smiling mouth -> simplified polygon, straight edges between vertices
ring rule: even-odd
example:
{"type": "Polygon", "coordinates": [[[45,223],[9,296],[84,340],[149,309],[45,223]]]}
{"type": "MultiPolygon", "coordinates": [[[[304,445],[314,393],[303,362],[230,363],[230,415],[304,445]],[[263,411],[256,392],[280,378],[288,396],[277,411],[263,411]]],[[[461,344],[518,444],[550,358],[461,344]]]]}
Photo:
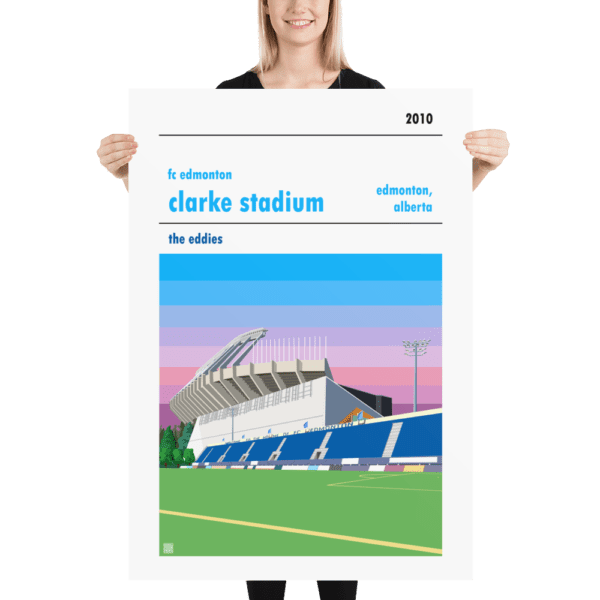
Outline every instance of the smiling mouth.
{"type": "Polygon", "coordinates": [[[295,29],[303,29],[309,27],[315,21],[311,20],[289,20],[291,21],[286,21],[286,23],[295,29]]]}

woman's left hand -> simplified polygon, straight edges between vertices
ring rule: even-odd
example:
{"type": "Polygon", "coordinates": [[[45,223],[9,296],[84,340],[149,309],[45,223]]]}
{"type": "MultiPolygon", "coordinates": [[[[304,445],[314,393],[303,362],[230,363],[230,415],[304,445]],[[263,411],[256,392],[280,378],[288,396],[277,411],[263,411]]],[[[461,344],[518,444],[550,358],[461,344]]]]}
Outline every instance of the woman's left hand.
{"type": "Polygon", "coordinates": [[[485,171],[492,171],[499,167],[508,154],[508,150],[510,145],[507,138],[506,132],[499,130],[486,129],[467,133],[463,142],[469,152],[477,161],[479,168],[485,171]]]}

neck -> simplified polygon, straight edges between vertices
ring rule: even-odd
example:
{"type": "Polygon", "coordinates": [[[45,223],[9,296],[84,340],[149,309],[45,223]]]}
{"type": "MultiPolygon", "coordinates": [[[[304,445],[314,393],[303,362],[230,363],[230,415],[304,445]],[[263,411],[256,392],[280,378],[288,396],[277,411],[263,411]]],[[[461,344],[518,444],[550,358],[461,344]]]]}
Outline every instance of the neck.
{"type": "Polygon", "coordinates": [[[290,83],[299,84],[322,77],[325,70],[321,54],[321,47],[320,40],[305,46],[298,46],[281,43],[279,45],[279,52],[277,62],[274,68],[280,78],[290,83]]]}

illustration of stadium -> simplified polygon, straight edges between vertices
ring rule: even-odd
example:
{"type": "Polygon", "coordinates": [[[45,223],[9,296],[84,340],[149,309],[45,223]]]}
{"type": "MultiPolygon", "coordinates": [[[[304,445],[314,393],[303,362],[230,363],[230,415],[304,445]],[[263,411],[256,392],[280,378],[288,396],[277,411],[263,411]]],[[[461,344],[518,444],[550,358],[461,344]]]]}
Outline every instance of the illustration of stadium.
{"type": "Polygon", "coordinates": [[[432,410],[401,416],[391,416],[391,398],[338,385],[334,380],[327,359],[299,359],[253,363],[241,366],[241,362],[267,334],[267,329],[256,329],[236,337],[197,371],[196,376],[170,401],[170,409],[185,422],[197,420],[189,443],[197,458],[193,468],[228,468],[441,472],[442,409],[432,410]]]}
{"type": "Polygon", "coordinates": [[[159,463],[160,556],[278,557],[409,556],[442,556],[442,255],[432,254],[181,254],[160,255],[160,441],[175,428],[184,440],[185,460],[159,463]]]}

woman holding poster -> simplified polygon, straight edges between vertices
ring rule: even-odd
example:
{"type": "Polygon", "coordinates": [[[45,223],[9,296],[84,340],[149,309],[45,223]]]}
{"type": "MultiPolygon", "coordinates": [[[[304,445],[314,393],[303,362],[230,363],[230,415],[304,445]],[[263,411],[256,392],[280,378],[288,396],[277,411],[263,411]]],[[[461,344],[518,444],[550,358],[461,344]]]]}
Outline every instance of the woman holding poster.
{"type": "MultiPolygon", "coordinates": [[[[383,85],[376,80],[357,73],[351,69],[343,51],[341,33],[341,0],[258,0],[259,16],[260,60],[254,68],[238,77],[220,83],[219,89],[382,89],[383,85]]],[[[467,133],[463,142],[466,149],[473,157],[473,191],[489,172],[497,168],[508,154],[509,145],[505,132],[497,130],[481,130],[467,133]]],[[[137,144],[131,135],[114,134],[103,139],[97,152],[101,163],[113,175],[122,180],[128,189],[128,165],[137,151],[137,144]]],[[[357,581],[318,581],[321,600],[352,600],[356,597],[357,581]]],[[[250,600],[283,600],[286,581],[247,581],[250,600]]]]}
{"type": "MultiPolygon", "coordinates": [[[[341,0],[258,0],[260,49],[259,64],[245,74],[219,84],[218,89],[353,89],[360,88],[383,89],[383,85],[377,81],[357,73],[350,68],[343,50],[341,34],[341,0]]],[[[492,129],[468,132],[463,142],[466,149],[473,157],[473,191],[477,188],[489,172],[498,168],[508,154],[509,143],[505,132],[492,129]]],[[[131,135],[113,134],[103,139],[97,152],[100,162],[112,174],[123,181],[128,190],[128,165],[137,151],[137,144],[131,135]]]]}

